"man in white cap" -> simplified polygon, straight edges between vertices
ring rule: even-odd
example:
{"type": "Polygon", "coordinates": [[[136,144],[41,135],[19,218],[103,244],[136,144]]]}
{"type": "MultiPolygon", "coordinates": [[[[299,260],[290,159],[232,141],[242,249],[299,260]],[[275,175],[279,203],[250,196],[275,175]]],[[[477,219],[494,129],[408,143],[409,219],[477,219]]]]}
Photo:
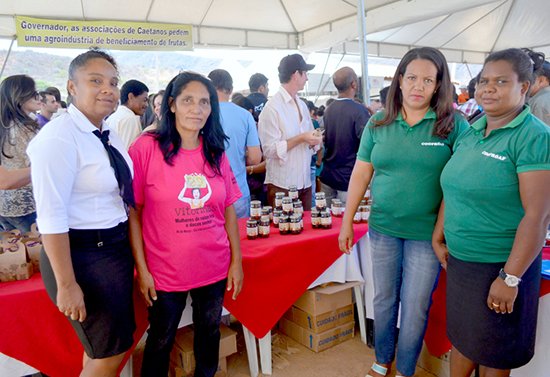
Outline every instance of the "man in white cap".
{"type": "Polygon", "coordinates": [[[322,140],[322,136],[314,130],[307,106],[296,94],[304,88],[308,79],[307,72],[314,68],[314,65],[307,64],[301,55],[295,54],[284,57],[281,61],[278,69],[281,86],[279,90],[266,104],[260,115],[258,127],[259,135],[266,162],[266,180],[268,201],[270,205],[274,206],[275,192],[287,192],[290,186],[295,185],[299,193],[299,197],[303,204],[304,210],[310,210],[312,199],[310,166],[312,154],[318,150],[322,140]]]}

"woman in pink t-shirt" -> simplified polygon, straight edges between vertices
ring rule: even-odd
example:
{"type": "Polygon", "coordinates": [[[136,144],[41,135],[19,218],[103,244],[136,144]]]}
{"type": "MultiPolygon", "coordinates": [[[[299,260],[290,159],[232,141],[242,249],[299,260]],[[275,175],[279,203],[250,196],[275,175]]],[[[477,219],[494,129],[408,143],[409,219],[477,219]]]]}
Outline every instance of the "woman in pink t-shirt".
{"type": "Polygon", "coordinates": [[[219,119],[219,104],[215,89],[207,78],[196,73],[184,72],[173,78],[167,87],[161,106],[161,122],[155,131],[145,133],[135,141],[129,152],[134,164],[134,183],[136,209],[130,211],[130,235],[141,291],[149,308],[150,325],[143,358],[141,376],[164,376],[168,375],[169,357],[178,325],[189,293],[192,299],[195,334],[194,352],[196,361],[195,377],[213,377],[217,369],[220,334],[219,327],[225,289],[233,291],[232,298],[236,299],[242,287],[243,277],[237,219],[233,204],[241,194],[224,152],[225,137],[219,119]]]}

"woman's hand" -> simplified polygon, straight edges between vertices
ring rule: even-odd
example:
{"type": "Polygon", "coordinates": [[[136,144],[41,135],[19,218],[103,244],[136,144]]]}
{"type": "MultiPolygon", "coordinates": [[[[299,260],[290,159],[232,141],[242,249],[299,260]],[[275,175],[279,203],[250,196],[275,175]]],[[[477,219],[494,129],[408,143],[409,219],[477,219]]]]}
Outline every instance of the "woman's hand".
{"type": "Polygon", "coordinates": [[[137,277],[140,291],[148,307],[149,306],[153,306],[153,301],[157,301],[157,296],[156,292],[153,278],[149,271],[138,273],[137,277]]]}
{"type": "Polygon", "coordinates": [[[353,226],[348,224],[342,223],[338,239],[339,247],[343,253],[350,254],[352,248],[354,243],[354,237],[353,226]]]}
{"type": "Polygon", "coordinates": [[[59,286],[56,299],[59,310],[61,312],[72,320],[77,320],[82,323],[86,317],[86,311],[83,292],[78,284],[75,282],[67,286],[59,286]]]}
{"type": "Polygon", "coordinates": [[[503,280],[498,276],[491,285],[487,300],[487,304],[490,310],[493,310],[497,313],[508,314],[513,312],[514,303],[518,293],[518,287],[508,287],[503,280]]]}
{"type": "Polygon", "coordinates": [[[449,252],[446,244],[445,243],[444,239],[432,239],[432,247],[442,267],[442,268],[447,269],[447,261],[449,256],[449,252]]]}
{"type": "Polygon", "coordinates": [[[235,301],[242,289],[243,281],[244,274],[242,268],[242,264],[240,261],[236,262],[232,261],[229,267],[227,281],[227,291],[231,291],[233,289],[232,299],[235,301]]]}

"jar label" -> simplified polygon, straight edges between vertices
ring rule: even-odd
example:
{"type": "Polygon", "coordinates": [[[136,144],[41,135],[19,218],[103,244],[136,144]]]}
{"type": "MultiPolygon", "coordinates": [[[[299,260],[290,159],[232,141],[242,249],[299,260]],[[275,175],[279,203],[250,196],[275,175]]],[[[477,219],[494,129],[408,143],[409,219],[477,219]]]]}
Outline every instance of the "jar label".
{"type": "Polygon", "coordinates": [[[247,227],[247,236],[252,237],[254,237],[258,235],[258,227],[247,227]]]}

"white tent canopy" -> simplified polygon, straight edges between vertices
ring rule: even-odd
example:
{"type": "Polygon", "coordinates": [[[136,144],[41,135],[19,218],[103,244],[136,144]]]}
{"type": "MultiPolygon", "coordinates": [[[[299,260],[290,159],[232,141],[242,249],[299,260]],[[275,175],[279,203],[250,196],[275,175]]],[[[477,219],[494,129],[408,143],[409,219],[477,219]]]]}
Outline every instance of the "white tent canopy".
{"type": "MultiPolygon", "coordinates": [[[[112,20],[193,24],[194,46],[233,47],[272,49],[299,49],[305,52],[318,51],[333,47],[333,51],[351,53],[358,52],[357,0],[115,0],[1,0],[0,5],[0,38],[15,38],[15,15],[22,15],[43,18],[77,20],[112,20]]],[[[367,37],[369,54],[386,57],[400,57],[413,46],[429,46],[440,48],[450,61],[480,63],[488,52],[508,47],[530,47],[550,53],[550,7],[547,0],[365,0],[367,37]]]]}

